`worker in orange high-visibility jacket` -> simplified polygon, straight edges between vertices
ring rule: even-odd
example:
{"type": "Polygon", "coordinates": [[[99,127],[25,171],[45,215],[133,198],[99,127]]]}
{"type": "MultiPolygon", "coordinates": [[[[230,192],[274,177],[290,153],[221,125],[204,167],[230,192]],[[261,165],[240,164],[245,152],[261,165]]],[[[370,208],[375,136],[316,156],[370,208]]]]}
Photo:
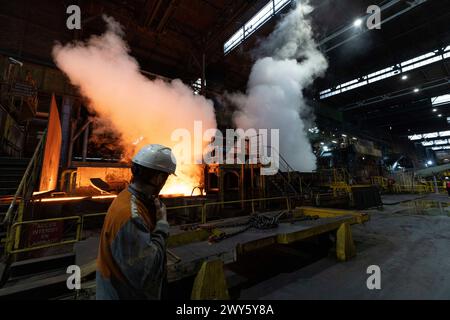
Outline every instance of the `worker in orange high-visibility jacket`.
{"type": "Polygon", "coordinates": [[[96,296],[98,300],[161,299],[167,279],[166,274],[166,244],[169,232],[165,206],[157,197],[170,174],[175,174],[176,166],[176,161],[170,149],[161,145],[147,145],[139,151],[132,161],[132,181],[128,188],[122,191],[111,205],[106,216],[101,234],[97,264],[96,287],[96,296]]]}

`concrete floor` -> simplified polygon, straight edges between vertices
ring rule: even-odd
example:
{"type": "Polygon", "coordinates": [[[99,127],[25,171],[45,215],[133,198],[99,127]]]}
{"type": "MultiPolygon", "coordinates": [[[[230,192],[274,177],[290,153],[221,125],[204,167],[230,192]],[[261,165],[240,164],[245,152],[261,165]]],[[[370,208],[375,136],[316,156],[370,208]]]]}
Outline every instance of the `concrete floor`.
{"type": "Polygon", "coordinates": [[[433,216],[416,214],[405,211],[405,201],[417,199],[440,201],[447,205],[449,197],[442,195],[417,196],[385,196],[383,201],[392,205],[385,205],[383,211],[373,210],[366,211],[371,213],[371,221],[364,225],[357,225],[352,227],[354,240],[357,247],[357,256],[349,262],[339,263],[332,255],[293,272],[281,274],[241,291],[240,299],[450,299],[450,216],[440,215],[433,216]],[[381,269],[381,290],[368,290],[366,284],[368,276],[367,267],[371,265],[378,265],[381,269]]]}

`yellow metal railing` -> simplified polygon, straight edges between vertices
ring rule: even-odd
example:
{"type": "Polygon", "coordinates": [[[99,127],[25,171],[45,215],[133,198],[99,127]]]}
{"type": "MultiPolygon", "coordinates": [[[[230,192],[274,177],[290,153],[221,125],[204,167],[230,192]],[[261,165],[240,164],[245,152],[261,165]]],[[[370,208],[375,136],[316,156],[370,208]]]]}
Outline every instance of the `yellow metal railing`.
{"type": "Polygon", "coordinates": [[[17,190],[9,207],[8,208],[4,218],[1,223],[6,225],[9,230],[11,224],[15,221],[21,221],[23,212],[20,210],[15,211],[15,206],[20,197],[22,204],[24,199],[25,199],[31,195],[34,182],[37,178],[38,171],[38,167],[43,154],[44,147],[44,143],[46,139],[47,130],[45,130],[37,146],[21,180],[17,190]]]}
{"type": "Polygon", "coordinates": [[[336,197],[337,197],[340,192],[343,193],[350,195],[352,194],[352,186],[349,185],[341,182],[342,183],[335,183],[331,185],[331,188],[333,192],[333,196],[336,197]]]}
{"type": "MultiPolygon", "coordinates": [[[[87,218],[105,216],[107,213],[95,213],[93,214],[88,214],[81,216],[75,216],[35,220],[23,221],[14,223],[11,227],[10,237],[7,238],[6,250],[7,254],[13,254],[29,252],[37,250],[66,245],[73,244],[83,240],[83,232],[85,224],[87,218]],[[28,247],[19,248],[22,230],[22,226],[26,225],[44,223],[66,221],[70,221],[72,220],[76,221],[77,230],[74,238],[69,240],[28,247]]],[[[274,197],[270,198],[263,198],[242,200],[215,202],[192,205],[176,206],[167,208],[167,211],[192,208],[201,208],[201,223],[207,223],[207,207],[217,205],[222,205],[240,203],[251,203],[252,213],[255,213],[255,202],[260,202],[278,200],[282,200],[286,201],[286,206],[287,210],[291,210],[290,197],[274,197]]]]}
{"type": "Polygon", "coordinates": [[[273,197],[271,198],[264,198],[254,199],[242,200],[228,201],[220,202],[204,203],[202,206],[202,223],[206,223],[207,222],[207,218],[206,209],[208,206],[219,205],[231,204],[240,203],[251,203],[252,209],[252,213],[255,213],[255,209],[254,204],[256,202],[270,201],[277,200],[285,200],[286,202],[286,206],[287,210],[291,210],[290,207],[290,197],[273,197]]]}
{"type": "Polygon", "coordinates": [[[372,175],[371,180],[372,185],[377,185],[384,189],[387,189],[388,185],[388,179],[384,177],[380,176],[373,176],[372,175]]]}
{"type": "MultiPolygon", "coordinates": [[[[421,194],[428,193],[433,193],[435,192],[435,188],[434,186],[429,184],[425,185],[400,185],[394,184],[392,187],[392,191],[395,193],[417,193],[421,194]]],[[[437,186],[440,193],[445,193],[445,188],[437,186]]]]}
{"type": "MultiPolygon", "coordinates": [[[[377,185],[387,191],[394,193],[416,193],[420,194],[427,193],[435,193],[436,189],[434,183],[430,181],[421,183],[413,184],[399,184],[395,183],[389,186],[387,178],[379,176],[374,176],[370,178],[373,185],[377,185]]],[[[445,186],[439,185],[437,186],[439,193],[446,193],[446,189],[445,186]]]]}
{"type": "Polygon", "coordinates": [[[14,241],[10,238],[7,245],[7,253],[12,254],[27,252],[51,247],[64,245],[76,243],[80,240],[81,234],[82,218],[79,216],[73,216],[71,217],[66,217],[47,219],[35,220],[18,222],[14,223],[11,227],[11,234],[15,234],[14,241]],[[55,243],[50,243],[43,245],[34,246],[26,248],[19,249],[21,229],[22,226],[26,225],[44,223],[66,221],[71,220],[77,220],[77,230],[75,239],[65,240],[61,242],[55,243]],[[18,232],[13,232],[16,228],[18,232]]]}
{"type": "Polygon", "coordinates": [[[64,189],[67,193],[71,193],[72,191],[73,178],[77,172],[76,170],[70,169],[68,170],[66,170],[61,173],[60,184],[60,186],[59,190],[64,191],[64,189]],[[65,188],[66,180],[67,175],[69,175],[68,184],[67,188],[65,188]]]}
{"type": "Polygon", "coordinates": [[[6,228],[6,254],[13,250],[12,244],[14,243],[14,251],[18,248],[20,241],[21,228],[23,219],[23,215],[25,208],[25,203],[32,196],[33,189],[38,177],[38,170],[43,154],[47,132],[46,129],[39,142],[27,167],[14,196],[8,208],[4,218],[0,223],[6,228]],[[16,206],[18,202],[18,206],[16,206]]]}

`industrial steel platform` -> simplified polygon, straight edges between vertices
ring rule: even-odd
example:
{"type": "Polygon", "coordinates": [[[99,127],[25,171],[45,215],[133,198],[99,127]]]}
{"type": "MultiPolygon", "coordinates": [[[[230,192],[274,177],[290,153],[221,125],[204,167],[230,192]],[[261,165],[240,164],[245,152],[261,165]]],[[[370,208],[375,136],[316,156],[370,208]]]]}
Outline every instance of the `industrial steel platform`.
{"type": "MultiPolygon", "coordinates": [[[[289,219],[281,220],[277,227],[268,229],[249,228],[239,233],[250,216],[246,216],[214,221],[205,224],[171,227],[171,235],[168,242],[168,280],[172,283],[191,277],[196,276],[192,292],[192,299],[205,299],[228,298],[228,289],[226,283],[223,266],[230,263],[239,262],[239,258],[250,252],[275,244],[286,245],[329,233],[334,233],[336,237],[336,252],[338,261],[346,261],[355,255],[356,251],[351,234],[351,225],[368,221],[369,215],[354,211],[309,207],[299,207],[290,212],[289,219]],[[211,241],[211,235],[228,234],[232,236],[215,241],[211,241]]],[[[22,296],[30,293],[35,294],[41,290],[48,292],[54,287],[63,292],[67,276],[63,271],[57,274],[53,273],[49,277],[41,276],[34,281],[28,281],[0,289],[0,299],[22,296]]],[[[95,261],[99,238],[93,237],[76,244],[77,262],[81,266],[82,278],[82,290],[90,290],[95,293],[95,284],[93,280],[96,268],[95,261]]],[[[263,213],[267,216],[276,216],[280,211],[263,213]]]]}

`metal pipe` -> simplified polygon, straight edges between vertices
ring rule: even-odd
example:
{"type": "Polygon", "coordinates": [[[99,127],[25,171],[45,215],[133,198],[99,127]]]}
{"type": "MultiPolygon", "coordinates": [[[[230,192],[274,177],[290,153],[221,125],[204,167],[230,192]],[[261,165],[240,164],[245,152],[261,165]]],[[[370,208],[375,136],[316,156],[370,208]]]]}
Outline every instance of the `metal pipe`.
{"type": "Polygon", "coordinates": [[[67,166],[69,169],[72,165],[73,147],[74,141],[73,137],[75,132],[75,122],[72,121],[71,124],[70,135],[68,152],[67,159],[67,166]]]}
{"type": "Polygon", "coordinates": [[[439,194],[439,189],[438,187],[436,175],[433,175],[433,181],[436,195],[437,194],[439,194]]]}
{"type": "Polygon", "coordinates": [[[61,125],[62,133],[61,159],[61,166],[67,166],[67,158],[69,146],[71,139],[71,121],[70,121],[73,102],[73,98],[64,95],[62,109],[62,121],[61,125]]]}
{"type": "Polygon", "coordinates": [[[155,9],[154,9],[150,18],[148,22],[145,22],[145,24],[148,28],[150,26],[154,19],[163,1],[162,0],[158,0],[158,3],[156,5],[155,9]]]}
{"type": "Polygon", "coordinates": [[[88,123],[84,132],[83,142],[83,146],[82,161],[85,162],[87,157],[87,153],[89,137],[89,125],[88,123]]]}
{"type": "Polygon", "coordinates": [[[39,152],[40,152],[44,142],[46,139],[47,129],[46,129],[38,145],[35,150],[33,155],[28,165],[13,199],[8,209],[4,219],[2,223],[3,224],[7,223],[12,213],[13,209],[18,197],[22,192],[23,188],[25,187],[25,183],[32,170],[35,161],[37,160],[39,152]]]}
{"type": "MultiPolygon", "coordinates": [[[[419,0],[419,1],[411,4],[406,8],[380,22],[380,26],[404,14],[418,6],[428,1],[426,0],[419,0]]],[[[364,34],[370,30],[368,29],[367,29],[362,32],[352,36],[331,47],[326,49],[325,52],[327,53],[358,37],[363,34],[364,34]]],[[[381,12],[382,12],[387,8],[391,6],[400,2],[399,0],[395,0],[390,3],[387,4],[381,8],[381,12]]],[[[343,32],[347,31],[353,28],[353,26],[350,26],[344,29],[343,32]]],[[[320,46],[321,45],[332,39],[324,39],[324,41],[320,42],[320,46]]],[[[330,36],[329,38],[334,38],[334,36],[330,36]]]]}
{"type": "Polygon", "coordinates": [[[83,133],[93,120],[89,119],[81,128],[75,135],[72,139],[72,143],[73,142],[83,133]]]}
{"type": "Polygon", "coordinates": [[[202,58],[202,76],[201,83],[201,94],[203,95],[205,94],[206,80],[206,55],[207,54],[203,53],[202,58]]]}
{"type": "Polygon", "coordinates": [[[159,22],[158,26],[157,26],[156,30],[158,33],[162,32],[165,27],[167,23],[167,21],[175,8],[177,0],[169,0],[169,5],[165,11],[163,15],[163,16],[159,22]]]}
{"type": "MultiPolygon", "coordinates": [[[[76,238],[72,240],[68,240],[57,243],[53,243],[32,247],[18,249],[18,242],[14,243],[13,238],[8,238],[9,243],[6,245],[8,255],[17,253],[30,252],[36,250],[53,247],[76,243],[81,241],[82,231],[83,233],[85,219],[89,217],[93,217],[106,216],[106,213],[95,213],[93,214],[89,214],[82,216],[72,216],[68,217],[34,220],[24,221],[15,223],[11,226],[10,235],[16,228],[20,230],[21,226],[37,223],[43,223],[59,221],[76,220],[77,222],[76,238]]],[[[264,198],[232,201],[207,203],[196,205],[191,205],[172,207],[168,207],[167,210],[171,210],[187,208],[202,207],[202,218],[201,220],[203,224],[207,222],[206,209],[207,206],[229,204],[245,202],[251,202],[253,206],[254,201],[285,200],[288,211],[291,210],[290,201],[290,197],[274,197],[270,198],[264,198]]],[[[14,235],[20,238],[20,232],[19,232],[14,235]]],[[[172,256],[177,260],[178,260],[176,255],[172,256]]]]}

